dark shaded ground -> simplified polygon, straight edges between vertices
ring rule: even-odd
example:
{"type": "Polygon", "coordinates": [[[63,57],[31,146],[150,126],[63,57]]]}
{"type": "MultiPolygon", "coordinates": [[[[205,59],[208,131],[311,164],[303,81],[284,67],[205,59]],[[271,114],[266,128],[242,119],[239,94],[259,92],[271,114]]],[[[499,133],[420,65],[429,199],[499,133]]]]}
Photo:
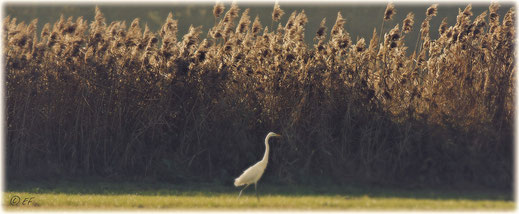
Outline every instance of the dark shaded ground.
{"type": "MultiPolygon", "coordinates": [[[[209,196],[221,194],[229,194],[238,193],[240,189],[236,187],[228,185],[205,183],[194,183],[182,185],[160,182],[127,182],[103,181],[94,179],[89,181],[84,180],[66,181],[46,181],[42,182],[17,180],[9,182],[6,186],[5,191],[34,193],[77,194],[94,194],[113,195],[126,194],[149,195],[204,195],[209,196]]],[[[260,194],[266,194],[290,196],[319,195],[328,196],[346,194],[354,197],[358,196],[381,197],[392,197],[422,199],[456,199],[479,200],[502,200],[513,201],[513,191],[500,191],[492,189],[478,188],[425,188],[404,188],[361,185],[344,185],[340,186],[336,185],[282,185],[266,184],[258,183],[258,190],[260,194]]],[[[251,188],[247,191],[254,191],[251,188]]]]}

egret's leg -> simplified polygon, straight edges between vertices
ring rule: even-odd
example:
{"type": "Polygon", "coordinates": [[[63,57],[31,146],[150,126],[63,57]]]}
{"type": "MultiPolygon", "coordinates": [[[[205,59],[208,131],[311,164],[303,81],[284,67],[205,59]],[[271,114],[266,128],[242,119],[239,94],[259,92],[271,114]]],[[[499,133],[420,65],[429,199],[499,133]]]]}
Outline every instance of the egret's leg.
{"type": "Polygon", "coordinates": [[[240,192],[238,197],[239,199],[241,195],[243,190],[244,190],[251,184],[247,184],[240,192]]]}
{"type": "Polygon", "coordinates": [[[255,183],[255,191],[257,198],[257,199],[259,203],[259,196],[257,192],[257,183],[255,183]]]}

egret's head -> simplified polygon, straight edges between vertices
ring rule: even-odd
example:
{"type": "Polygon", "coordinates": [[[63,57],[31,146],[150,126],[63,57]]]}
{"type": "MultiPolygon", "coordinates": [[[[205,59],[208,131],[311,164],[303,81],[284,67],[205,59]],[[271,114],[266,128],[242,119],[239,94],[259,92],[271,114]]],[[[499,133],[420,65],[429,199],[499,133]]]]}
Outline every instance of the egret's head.
{"type": "Polygon", "coordinates": [[[274,137],[280,137],[282,136],[273,132],[269,132],[267,136],[267,138],[274,137]]]}

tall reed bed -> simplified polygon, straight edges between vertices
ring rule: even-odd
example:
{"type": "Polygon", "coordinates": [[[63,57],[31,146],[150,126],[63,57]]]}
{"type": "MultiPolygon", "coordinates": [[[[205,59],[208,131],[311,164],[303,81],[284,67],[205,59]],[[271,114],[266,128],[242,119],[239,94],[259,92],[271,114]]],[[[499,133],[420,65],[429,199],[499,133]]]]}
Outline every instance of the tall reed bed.
{"type": "Polygon", "coordinates": [[[139,21],[106,23],[101,11],[96,7],[94,22],[89,23],[82,18],[61,18],[55,23],[44,23],[41,34],[37,34],[37,19],[27,24],[10,17],[4,18],[3,35],[6,78],[7,118],[6,160],[8,176],[98,176],[118,178],[150,178],[173,182],[192,180],[228,183],[247,165],[258,158],[263,149],[262,139],[268,131],[280,132],[285,137],[273,146],[267,181],[287,183],[329,182],[342,183],[357,181],[391,184],[450,184],[470,183],[511,188],[513,158],[512,129],[513,117],[515,9],[510,9],[503,18],[498,15],[499,4],[493,3],[488,10],[474,17],[470,5],[459,11],[455,25],[449,27],[444,19],[439,29],[430,29],[429,21],[436,18],[437,4],[427,8],[425,20],[414,20],[413,12],[394,27],[386,23],[397,12],[393,5],[388,5],[379,29],[374,28],[372,37],[353,40],[345,29],[347,22],[339,12],[332,29],[327,29],[324,18],[311,46],[303,42],[307,18],[304,11],[291,12],[286,23],[279,22],[285,13],[278,4],[274,7],[271,23],[263,24],[246,9],[242,10],[235,4],[228,6],[216,4],[213,11],[215,23],[204,39],[200,27],[190,27],[187,35],[177,35],[177,22],[170,13],[159,32],[153,32],[139,21]],[[414,47],[407,47],[404,42],[408,34],[419,34],[420,38],[414,47]],[[440,34],[439,39],[431,39],[430,34],[440,34]]]}

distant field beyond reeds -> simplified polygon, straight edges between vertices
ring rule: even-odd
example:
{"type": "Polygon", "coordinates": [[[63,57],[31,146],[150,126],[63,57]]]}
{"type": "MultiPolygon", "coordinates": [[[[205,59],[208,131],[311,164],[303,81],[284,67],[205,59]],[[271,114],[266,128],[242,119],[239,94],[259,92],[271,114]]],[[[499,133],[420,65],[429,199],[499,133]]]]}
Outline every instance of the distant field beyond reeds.
{"type": "Polygon", "coordinates": [[[460,11],[453,26],[444,20],[438,29],[431,29],[429,22],[437,17],[437,6],[433,5],[425,11],[415,11],[395,25],[387,24],[398,11],[389,4],[379,24],[365,27],[375,30],[370,38],[351,38],[345,27],[348,23],[339,12],[335,20],[323,20],[311,46],[304,41],[307,18],[304,11],[284,11],[279,7],[274,8],[271,20],[263,24],[247,9],[232,5],[214,7],[214,25],[203,39],[201,28],[192,25],[186,35],[177,35],[178,22],[168,15],[160,31],[154,32],[139,21],[106,23],[102,11],[96,8],[94,21],[89,23],[80,17],[63,17],[55,23],[17,22],[16,17],[5,17],[3,25],[7,114],[6,165],[8,179],[98,176],[107,178],[152,179],[181,184],[188,181],[228,184],[250,164],[259,160],[264,148],[262,141],[269,131],[280,132],[284,137],[272,142],[271,158],[263,181],[280,184],[361,182],[419,187],[432,185],[461,186],[481,186],[511,190],[513,174],[513,93],[515,86],[515,7],[502,16],[498,15],[499,5],[494,3],[482,14],[472,14],[471,5],[460,11]],[[418,35],[419,40],[410,46],[405,43],[408,35],[418,35]],[[416,20],[413,13],[425,13],[425,19],[416,20]],[[289,17],[287,22],[280,22],[281,17],[289,17]],[[334,23],[330,29],[324,23],[334,23]]]}

